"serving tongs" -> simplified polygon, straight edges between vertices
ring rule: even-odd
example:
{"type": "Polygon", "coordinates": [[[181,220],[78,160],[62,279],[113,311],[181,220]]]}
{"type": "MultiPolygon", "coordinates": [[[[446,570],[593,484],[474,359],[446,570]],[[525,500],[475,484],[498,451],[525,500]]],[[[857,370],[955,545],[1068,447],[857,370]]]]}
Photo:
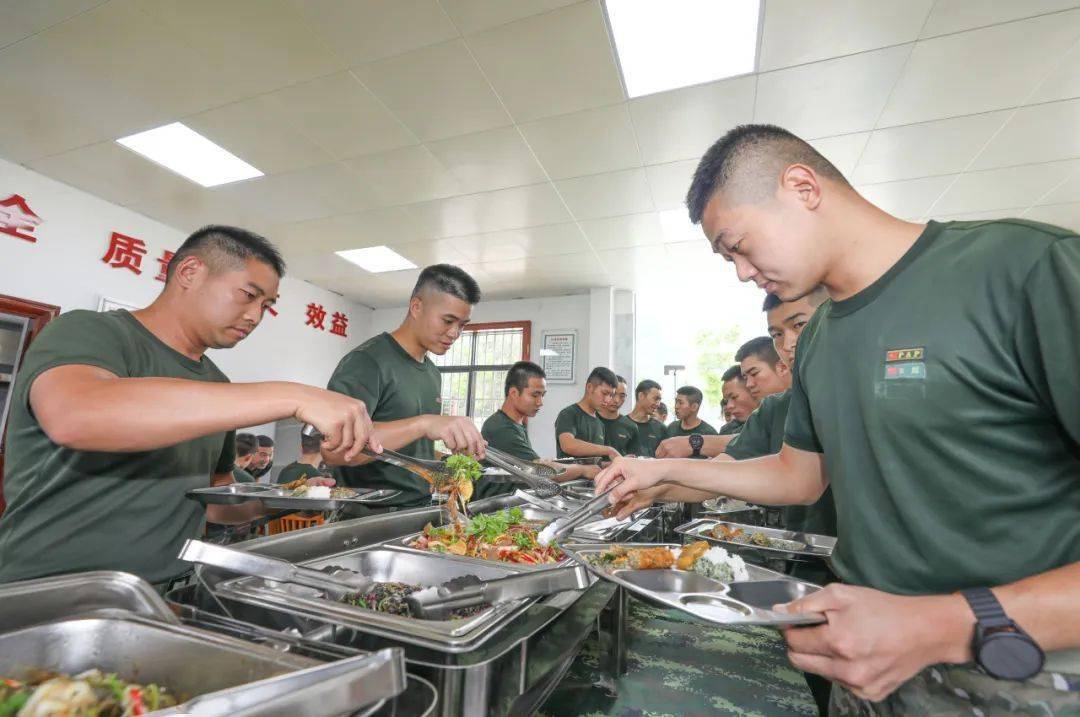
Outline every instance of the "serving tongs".
{"type": "Polygon", "coordinates": [[[454,578],[440,585],[423,589],[406,596],[405,600],[413,616],[424,619],[443,620],[449,619],[454,611],[479,605],[500,603],[522,598],[544,595],[567,590],[578,590],[587,588],[589,584],[589,573],[583,566],[574,565],[484,581],[474,575],[467,575],[454,578]]]}
{"type": "Polygon", "coordinates": [[[549,523],[539,532],[537,540],[541,545],[545,547],[559,541],[568,536],[575,530],[594,516],[603,512],[609,505],[609,494],[623,481],[619,480],[576,510],[549,523]]]}
{"type": "Polygon", "coordinates": [[[185,542],[179,555],[180,560],[216,567],[232,572],[278,582],[289,583],[317,589],[326,593],[329,598],[339,600],[349,594],[368,590],[376,582],[360,573],[342,568],[333,568],[331,573],[296,565],[290,562],[253,553],[192,539],[185,542]]]}

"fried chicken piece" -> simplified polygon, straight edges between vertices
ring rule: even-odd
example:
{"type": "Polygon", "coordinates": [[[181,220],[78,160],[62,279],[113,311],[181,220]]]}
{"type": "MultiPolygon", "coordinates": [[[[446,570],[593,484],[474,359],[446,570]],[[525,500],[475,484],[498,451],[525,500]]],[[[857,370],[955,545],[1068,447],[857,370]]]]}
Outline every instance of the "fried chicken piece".
{"type": "Polygon", "coordinates": [[[696,560],[706,553],[711,545],[705,541],[697,541],[683,547],[676,563],[676,568],[680,570],[691,570],[696,560]]]}
{"type": "Polygon", "coordinates": [[[674,555],[671,550],[667,548],[660,547],[656,548],[633,549],[628,551],[627,556],[630,568],[635,569],[662,569],[671,568],[675,562],[674,555]]]}

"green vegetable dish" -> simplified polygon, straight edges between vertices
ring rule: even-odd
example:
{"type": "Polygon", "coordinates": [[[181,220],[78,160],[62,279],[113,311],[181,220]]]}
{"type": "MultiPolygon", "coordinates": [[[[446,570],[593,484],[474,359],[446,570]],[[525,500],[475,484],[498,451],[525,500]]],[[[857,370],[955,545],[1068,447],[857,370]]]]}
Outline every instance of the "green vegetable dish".
{"type": "Polygon", "coordinates": [[[111,673],[103,673],[98,670],[89,670],[73,677],[44,672],[24,680],[0,677],[0,717],[135,717],[179,704],[179,700],[164,688],[155,684],[140,685],[126,681],[111,673]]]}

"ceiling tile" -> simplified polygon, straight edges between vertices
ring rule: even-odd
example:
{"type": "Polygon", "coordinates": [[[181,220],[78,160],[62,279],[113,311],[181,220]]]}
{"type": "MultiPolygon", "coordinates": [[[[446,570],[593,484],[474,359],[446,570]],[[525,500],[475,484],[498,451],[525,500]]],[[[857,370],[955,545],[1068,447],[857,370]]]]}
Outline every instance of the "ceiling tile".
{"type": "Polygon", "coordinates": [[[581,225],[593,247],[598,251],[603,251],[640,246],[659,246],[663,240],[662,229],[655,211],[644,213],[581,221],[581,225]]]}
{"type": "Polygon", "coordinates": [[[431,238],[462,236],[535,226],[568,222],[572,218],[550,183],[527,186],[449,198],[432,202],[410,205],[405,209],[437,227],[431,238]]]}
{"type": "MultiPolygon", "coordinates": [[[[475,235],[463,239],[477,243],[503,247],[514,245],[522,249],[522,257],[531,256],[544,256],[575,253],[581,253],[589,245],[575,223],[561,223],[501,231],[475,235]]],[[[481,253],[482,261],[491,261],[488,255],[481,253]]],[[[507,254],[512,250],[504,249],[507,254]]]]}
{"type": "Polygon", "coordinates": [[[182,191],[176,191],[132,204],[129,208],[170,226],[182,232],[187,233],[207,224],[229,224],[254,229],[250,221],[251,217],[237,202],[217,195],[204,188],[194,185],[182,191]]]}
{"type": "Polygon", "coordinates": [[[455,245],[453,239],[447,239],[430,242],[426,241],[392,245],[394,250],[412,261],[420,267],[441,263],[449,263],[457,265],[469,262],[469,256],[458,250],[455,245]]]}
{"type": "Polygon", "coordinates": [[[948,33],[953,33],[1011,21],[1077,6],[1076,0],[1025,0],[1021,3],[1010,0],[936,0],[922,33],[922,37],[931,37],[948,33]]]}
{"type": "Polygon", "coordinates": [[[644,169],[634,169],[608,173],[558,181],[556,185],[576,219],[593,219],[651,211],[654,209],[644,169]]]}
{"type": "Polygon", "coordinates": [[[756,121],[777,124],[805,138],[837,135],[873,129],[878,118],[911,50],[909,44],[761,74],[759,78],[754,116],[756,121]]]}
{"type": "Polygon", "coordinates": [[[441,8],[438,0],[351,0],[345,3],[338,0],[293,0],[294,4],[304,15],[307,25],[324,38],[329,45],[350,67],[374,60],[404,53],[456,37],[458,32],[441,8]]]}
{"type": "Polygon", "coordinates": [[[1080,201],[1071,203],[1040,206],[1033,207],[1022,214],[1023,218],[1047,223],[1066,228],[1080,234],[1080,201]]]}
{"type": "Polygon", "coordinates": [[[947,215],[968,212],[988,211],[996,209],[1021,208],[1034,204],[1068,177],[1080,165],[1080,161],[1063,161],[973,172],[961,175],[953,186],[942,196],[932,210],[933,215],[947,215]]]}
{"type": "Polygon", "coordinates": [[[765,5],[759,64],[759,69],[764,71],[831,58],[913,41],[917,38],[929,11],[934,4],[934,0],[913,0],[906,2],[894,2],[890,0],[819,0],[811,4],[797,0],[769,0],[765,5]]]}
{"type": "Polygon", "coordinates": [[[453,249],[462,255],[466,263],[498,262],[526,259],[527,249],[512,238],[500,233],[495,233],[460,237],[444,240],[451,245],[453,249]]]}
{"type": "Polygon", "coordinates": [[[404,205],[343,214],[276,226],[271,233],[275,240],[285,244],[305,247],[311,250],[327,250],[332,251],[378,245],[394,245],[422,241],[430,241],[439,234],[440,224],[436,215],[430,211],[415,211],[416,205],[404,205]]]}
{"type": "Polygon", "coordinates": [[[306,29],[303,17],[289,0],[138,0],[138,7],[158,22],[193,54],[214,68],[213,82],[243,92],[242,96],[250,96],[344,69],[347,65],[329,49],[323,39],[306,29]]]}
{"type": "Polygon", "coordinates": [[[917,44],[889,100],[879,126],[890,126],[988,111],[1016,106],[1035,88],[1039,80],[1053,68],[1080,32],[1080,11],[1073,11],[922,41],[917,44]]]}
{"type": "Polygon", "coordinates": [[[856,186],[857,191],[868,200],[885,211],[901,218],[910,220],[924,216],[935,201],[953,180],[956,176],[937,176],[893,182],[856,186]]]}
{"type": "Polygon", "coordinates": [[[469,36],[467,40],[481,66],[516,121],[521,122],[615,103],[625,99],[602,11],[597,1],[573,5],[540,15],[530,17],[469,36]]]}
{"type": "Polygon", "coordinates": [[[175,193],[194,192],[202,188],[188,180],[137,154],[112,141],[106,141],[28,163],[30,168],[52,178],[83,190],[108,201],[125,206],[130,206],[149,199],[175,193]]]}
{"type": "Polygon", "coordinates": [[[410,53],[355,68],[356,75],[422,140],[434,140],[508,125],[512,122],[461,39],[414,51],[410,53]]]}
{"type": "Polygon", "coordinates": [[[426,147],[417,145],[346,160],[345,164],[370,187],[379,204],[386,205],[408,204],[453,196],[465,192],[464,186],[426,147]]]}
{"type": "Polygon", "coordinates": [[[1080,157],[1080,99],[1019,108],[975,161],[972,169],[983,169],[1080,157]]]}
{"type": "Polygon", "coordinates": [[[50,2],[11,2],[0,5],[0,48],[4,47],[39,32],[104,3],[107,0],[54,0],[50,2]]]}
{"type": "Polygon", "coordinates": [[[953,174],[964,170],[981,149],[1009,116],[1009,111],[1000,111],[877,130],[871,136],[852,178],[858,184],[894,181],[932,175],[953,174]]]}
{"type": "Polygon", "coordinates": [[[479,192],[537,183],[547,180],[545,173],[516,127],[505,127],[428,143],[428,148],[459,181],[467,192],[479,192]]]}
{"type": "Polygon", "coordinates": [[[539,120],[521,125],[520,129],[551,178],[561,179],[641,166],[641,159],[627,105],[620,104],[539,120]]]}
{"type": "Polygon", "coordinates": [[[1080,169],[1073,171],[1066,179],[1062,181],[1047,194],[1035,200],[1034,204],[1039,205],[1045,205],[1076,202],[1080,201],[1080,169]]]}
{"type": "Polygon", "coordinates": [[[467,35],[571,4],[581,0],[514,0],[510,2],[503,0],[441,0],[441,4],[462,34],[467,35]]]}
{"type": "Polygon", "coordinates": [[[340,159],[417,144],[419,139],[399,120],[350,72],[345,71],[290,86],[267,95],[289,119],[295,128],[316,143],[336,159],[340,159]]]}
{"type": "Polygon", "coordinates": [[[752,120],[756,77],[746,76],[652,95],[631,100],[628,104],[645,164],[657,164],[700,157],[723,134],[735,126],[752,120]]]}
{"type": "Polygon", "coordinates": [[[614,281],[620,286],[632,286],[648,279],[662,281],[665,268],[670,264],[670,259],[664,247],[660,246],[639,246],[599,252],[600,261],[614,281]]]}
{"type": "Polygon", "coordinates": [[[810,140],[810,144],[846,176],[850,177],[869,140],[871,132],[863,132],[831,137],[810,140]]]}
{"type": "Polygon", "coordinates": [[[0,126],[0,147],[8,157],[23,161],[122,136],[170,122],[178,117],[238,99],[236,89],[216,82],[216,69],[128,0],[114,0],[0,51],[0,96],[5,97],[3,122],[0,126]]]}
{"type": "Polygon", "coordinates": [[[700,160],[694,159],[677,162],[647,166],[645,169],[656,209],[660,210],[681,208],[685,205],[686,197],[693,175],[700,160]]]}
{"type": "Polygon", "coordinates": [[[341,164],[333,163],[288,173],[272,175],[221,186],[207,190],[223,199],[235,202],[252,219],[273,224],[298,221],[357,211],[373,206],[375,201],[371,191],[360,179],[341,164]]]}
{"type": "Polygon", "coordinates": [[[287,172],[330,162],[333,158],[315,143],[293,127],[285,114],[279,110],[279,105],[267,96],[263,95],[183,118],[184,124],[221,146],[266,174],[287,172]]]}
{"type": "Polygon", "coordinates": [[[1030,104],[1034,104],[1080,97],[1080,41],[1073,44],[1072,48],[1061,58],[1056,67],[1046,78],[1042,80],[1034,92],[1026,101],[1030,104]]]}

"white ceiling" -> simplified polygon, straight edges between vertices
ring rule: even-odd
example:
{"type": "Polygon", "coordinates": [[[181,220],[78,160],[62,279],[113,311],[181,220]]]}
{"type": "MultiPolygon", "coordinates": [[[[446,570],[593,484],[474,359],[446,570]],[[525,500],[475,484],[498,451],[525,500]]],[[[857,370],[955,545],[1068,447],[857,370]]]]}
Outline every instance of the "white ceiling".
{"type": "Polygon", "coordinates": [[[455,262],[473,272],[490,298],[566,293],[609,284],[628,288],[704,275],[720,261],[692,234],[664,235],[660,212],[679,208],[697,159],[714,139],[738,122],[773,121],[802,134],[840,166],[863,193],[886,209],[911,219],[1019,215],[1080,229],[1080,2],[1045,0],[764,0],[758,73],[627,101],[599,0],[56,0],[46,3],[0,0],[0,155],[186,231],[209,222],[235,223],[262,231],[282,247],[293,274],[372,306],[400,305],[417,272],[371,275],[335,256],[333,251],[387,243],[416,263],[455,262]],[[267,173],[265,177],[205,190],[117,146],[114,139],[179,119],[267,173]]]}

